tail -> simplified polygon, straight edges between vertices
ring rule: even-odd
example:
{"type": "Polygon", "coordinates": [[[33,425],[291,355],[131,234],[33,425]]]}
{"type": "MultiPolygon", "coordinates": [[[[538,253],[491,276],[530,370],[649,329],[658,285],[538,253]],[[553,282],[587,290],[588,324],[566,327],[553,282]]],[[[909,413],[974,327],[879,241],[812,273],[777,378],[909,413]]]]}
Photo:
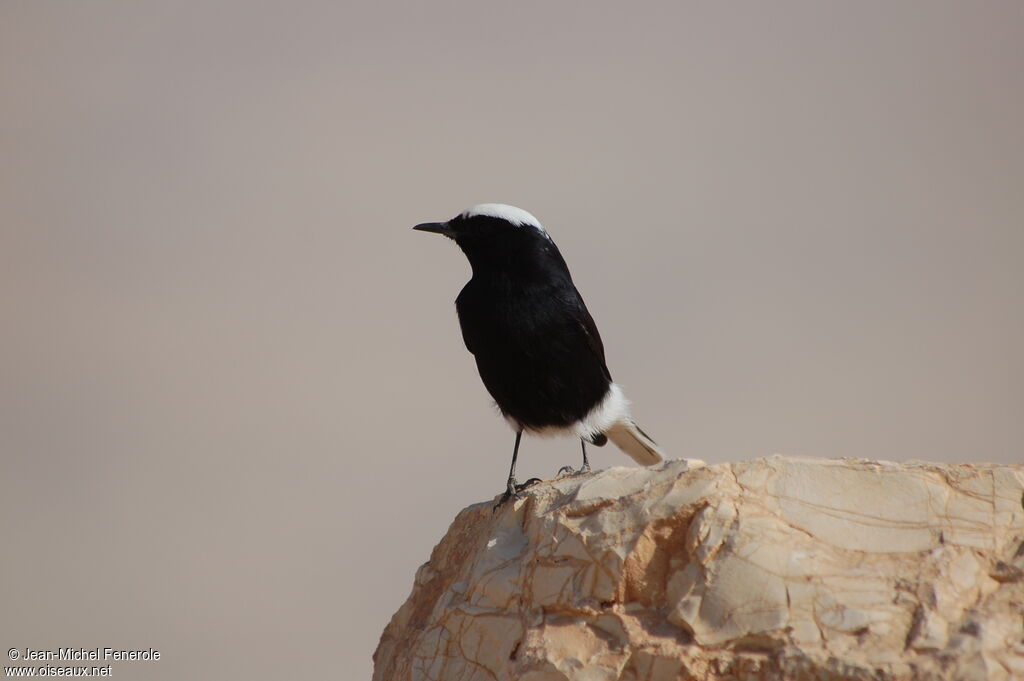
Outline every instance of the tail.
{"type": "Polygon", "coordinates": [[[655,464],[663,460],[664,455],[655,442],[640,429],[632,420],[627,418],[618,421],[605,431],[605,435],[623,451],[638,463],[645,466],[655,464]]]}

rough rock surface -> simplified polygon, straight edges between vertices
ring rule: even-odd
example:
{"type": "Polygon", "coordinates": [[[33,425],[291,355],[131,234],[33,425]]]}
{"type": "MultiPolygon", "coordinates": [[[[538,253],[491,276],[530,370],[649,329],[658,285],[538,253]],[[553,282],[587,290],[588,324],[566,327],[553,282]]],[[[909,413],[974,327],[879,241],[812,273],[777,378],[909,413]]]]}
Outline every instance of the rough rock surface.
{"type": "Polygon", "coordinates": [[[1024,679],[1024,466],[962,465],[775,457],[709,467],[693,461],[670,461],[653,468],[618,468],[541,483],[493,514],[491,501],[463,509],[416,577],[411,596],[386,627],[375,655],[375,681],[495,681],[765,679],[1024,679]]]}

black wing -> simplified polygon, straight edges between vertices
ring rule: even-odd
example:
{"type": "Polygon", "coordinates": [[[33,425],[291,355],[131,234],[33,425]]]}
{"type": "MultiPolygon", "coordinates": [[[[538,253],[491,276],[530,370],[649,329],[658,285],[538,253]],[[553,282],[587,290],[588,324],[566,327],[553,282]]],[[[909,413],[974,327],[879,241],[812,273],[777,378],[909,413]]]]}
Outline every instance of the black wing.
{"type": "Polygon", "coordinates": [[[577,313],[577,321],[587,341],[590,348],[598,359],[606,379],[610,382],[612,379],[606,363],[604,348],[603,343],[595,322],[592,317],[577,289],[573,286],[573,291],[575,292],[579,305],[577,313]]]}

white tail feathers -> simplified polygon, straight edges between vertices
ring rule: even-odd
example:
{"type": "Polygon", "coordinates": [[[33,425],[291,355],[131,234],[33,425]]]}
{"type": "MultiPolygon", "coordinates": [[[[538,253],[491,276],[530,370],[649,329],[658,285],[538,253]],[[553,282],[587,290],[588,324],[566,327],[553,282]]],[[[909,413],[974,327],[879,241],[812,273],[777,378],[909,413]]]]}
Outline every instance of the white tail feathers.
{"type": "Polygon", "coordinates": [[[605,435],[623,451],[638,463],[645,466],[655,464],[663,460],[664,455],[655,443],[630,419],[621,419],[604,431],[605,435]]]}

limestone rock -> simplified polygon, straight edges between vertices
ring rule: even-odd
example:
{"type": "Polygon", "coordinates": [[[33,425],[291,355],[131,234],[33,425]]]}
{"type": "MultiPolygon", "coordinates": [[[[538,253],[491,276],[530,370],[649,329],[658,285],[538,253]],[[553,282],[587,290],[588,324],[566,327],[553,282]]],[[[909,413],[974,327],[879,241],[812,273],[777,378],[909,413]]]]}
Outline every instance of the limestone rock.
{"type": "Polygon", "coordinates": [[[1024,467],[986,464],[960,465],[776,457],[708,467],[693,461],[670,461],[653,468],[618,468],[541,483],[492,514],[492,501],[463,509],[416,577],[411,596],[386,627],[375,655],[375,681],[502,681],[655,681],[719,679],[753,680],[1024,679],[1024,467]]]}

